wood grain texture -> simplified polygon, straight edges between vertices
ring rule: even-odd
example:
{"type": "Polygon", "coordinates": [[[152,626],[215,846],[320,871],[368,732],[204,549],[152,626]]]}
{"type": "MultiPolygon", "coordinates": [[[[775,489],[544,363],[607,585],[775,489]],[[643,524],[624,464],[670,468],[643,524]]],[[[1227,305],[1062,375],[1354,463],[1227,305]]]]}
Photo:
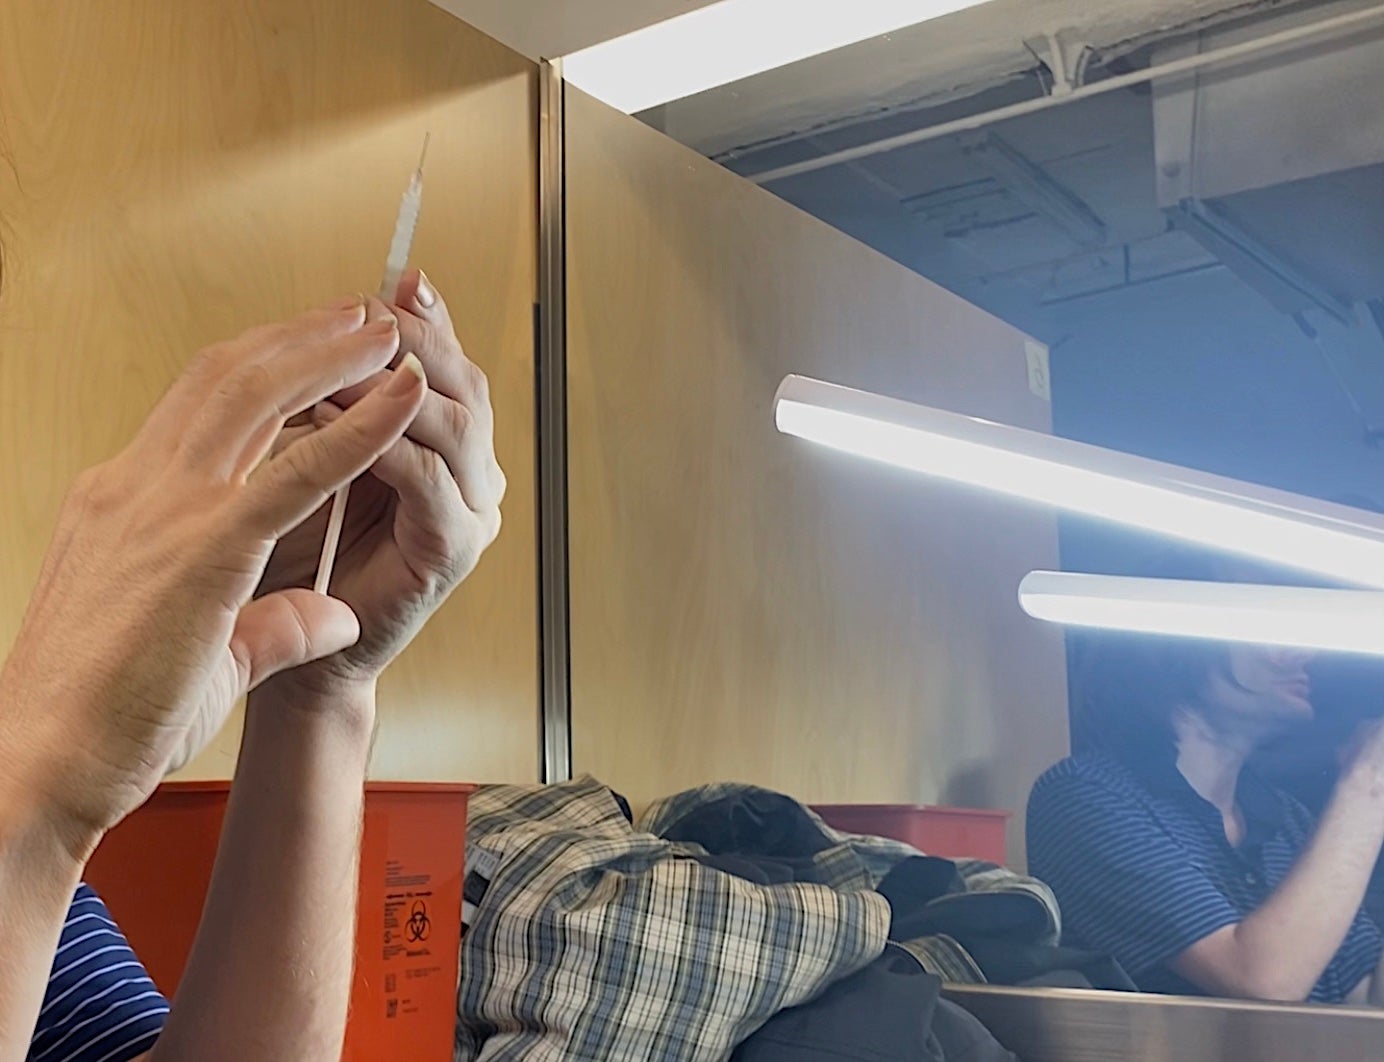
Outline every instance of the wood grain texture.
{"type": "MultiPolygon", "coordinates": [[[[534,67],[423,0],[102,0],[5,0],[0,10],[0,234],[7,248],[0,323],[0,647],[12,641],[62,496],[75,473],[119,449],[193,350],[243,329],[378,284],[398,203],[426,129],[432,132],[425,201],[414,254],[451,301],[464,344],[493,379],[500,456],[511,482],[504,534],[479,571],[386,678],[374,770],[376,777],[423,780],[533,779],[537,768],[532,306],[536,271],[534,67]]],[[[231,771],[238,737],[232,727],[188,773],[195,777],[223,777],[231,771]]]]}
{"type": "MultiPolygon", "coordinates": [[[[822,802],[929,802],[1022,809],[1032,780],[1069,747],[1061,636],[1024,618],[1016,602],[1017,583],[1030,570],[1057,562],[1053,515],[832,454],[776,434],[770,404],[782,376],[793,371],[1047,431],[1050,409],[1029,392],[1022,334],[638,123],[568,89],[568,164],[573,726],[575,764],[640,800],[712,780],[738,778],[822,802]]],[[[1011,854],[1022,853],[1018,827],[1011,831],[1011,854]]]]}

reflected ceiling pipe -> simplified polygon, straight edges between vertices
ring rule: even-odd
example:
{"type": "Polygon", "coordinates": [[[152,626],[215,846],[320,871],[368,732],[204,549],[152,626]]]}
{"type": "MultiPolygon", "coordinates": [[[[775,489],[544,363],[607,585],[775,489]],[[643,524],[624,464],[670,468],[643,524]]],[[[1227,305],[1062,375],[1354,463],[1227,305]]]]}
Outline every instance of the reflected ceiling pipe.
{"type": "Polygon", "coordinates": [[[777,427],[786,434],[935,478],[979,487],[1024,500],[1311,573],[1349,584],[1384,590],[1384,516],[1086,444],[790,374],[783,382],[774,401],[777,427]]]}
{"type": "Polygon", "coordinates": [[[1384,591],[1331,589],[1206,582],[1041,571],[1028,574],[1019,588],[1020,605],[1030,617],[1059,625],[1338,652],[1384,656],[1384,591]]]}
{"type": "Polygon", "coordinates": [[[763,185],[860,160],[937,139],[971,131],[1066,104],[1201,69],[1247,60],[1271,51],[1365,29],[1384,20],[1384,4],[1337,16],[1254,39],[1087,84],[1062,94],[1044,96],[978,114],[851,147],[797,163],[745,176],[751,181],[763,185]]]}

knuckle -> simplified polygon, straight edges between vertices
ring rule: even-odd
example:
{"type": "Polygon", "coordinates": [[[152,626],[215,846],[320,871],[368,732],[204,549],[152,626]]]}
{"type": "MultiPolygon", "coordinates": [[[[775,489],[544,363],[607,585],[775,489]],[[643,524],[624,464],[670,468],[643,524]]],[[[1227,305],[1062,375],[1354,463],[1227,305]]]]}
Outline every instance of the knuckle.
{"type": "Polygon", "coordinates": [[[261,362],[251,362],[240,365],[232,371],[217,388],[217,393],[234,408],[278,406],[275,393],[276,381],[268,366],[261,362]]]}
{"type": "Polygon", "coordinates": [[[445,425],[448,436],[454,439],[461,439],[471,432],[474,425],[474,416],[466,406],[459,402],[451,401],[446,404],[445,411],[445,425]]]}
{"type": "Polygon", "coordinates": [[[383,449],[376,435],[372,433],[369,426],[360,419],[344,418],[329,427],[314,434],[307,442],[314,444],[319,463],[326,466],[365,465],[380,455],[383,449]]]}
{"type": "Polygon", "coordinates": [[[123,484],[113,461],[98,463],[80,474],[73,488],[73,500],[91,514],[99,516],[113,513],[130,495],[129,484],[123,484]]]}
{"type": "Polygon", "coordinates": [[[288,340],[294,331],[295,322],[275,322],[256,326],[243,333],[235,342],[238,354],[243,355],[250,352],[276,347],[288,340]]]}
{"type": "Polygon", "coordinates": [[[288,449],[278,458],[284,475],[296,483],[306,486],[325,494],[330,492],[336,486],[335,479],[328,471],[329,450],[319,434],[304,440],[288,449]]]}
{"type": "Polygon", "coordinates": [[[492,479],[497,496],[497,502],[503,500],[507,493],[508,487],[508,478],[501,467],[496,460],[493,464],[492,479]]]}
{"type": "Polygon", "coordinates": [[[205,378],[218,378],[234,367],[240,360],[238,352],[231,342],[221,342],[205,348],[198,352],[192,360],[189,372],[194,375],[205,378]]]}
{"type": "Polygon", "coordinates": [[[471,538],[461,538],[449,544],[443,563],[439,565],[438,573],[442,584],[449,589],[453,588],[462,583],[475,568],[484,547],[471,538]]]}
{"type": "Polygon", "coordinates": [[[464,386],[469,394],[474,396],[478,402],[488,404],[490,400],[490,384],[487,374],[472,361],[467,358],[464,362],[463,377],[464,386]]]}
{"type": "Polygon", "coordinates": [[[101,463],[87,468],[80,472],[74,479],[70,493],[74,497],[80,497],[90,495],[99,485],[105,465],[101,463]]]}
{"type": "Polygon", "coordinates": [[[295,604],[286,600],[284,604],[288,614],[287,618],[290,622],[286,625],[291,632],[292,641],[291,658],[302,660],[310,658],[313,639],[306,619],[300,608],[295,604]]]}
{"type": "Polygon", "coordinates": [[[103,489],[103,477],[104,463],[84,469],[74,480],[68,492],[67,503],[71,507],[87,509],[94,508],[104,503],[109,493],[103,489]]]}
{"type": "Polygon", "coordinates": [[[420,475],[424,483],[431,489],[439,489],[452,479],[452,474],[447,464],[441,455],[435,451],[423,448],[419,448],[420,475]]]}
{"type": "Polygon", "coordinates": [[[279,432],[271,445],[270,458],[277,457],[301,441],[310,438],[319,428],[314,424],[306,424],[296,426],[286,427],[279,432]]]}
{"type": "Polygon", "coordinates": [[[450,529],[434,528],[419,539],[418,546],[426,559],[425,564],[427,585],[424,596],[434,600],[442,599],[465,578],[469,571],[468,557],[471,551],[465,538],[450,529]]]}
{"type": "Polygon", "coordinates": [[[242,362],[249,356],[282,345],[289,333],[289,326],[281,321],[256,325],[244,331],[237,337],[214,344],[203,352],[209,355],[223,367],[229,367],[242,362]]]}

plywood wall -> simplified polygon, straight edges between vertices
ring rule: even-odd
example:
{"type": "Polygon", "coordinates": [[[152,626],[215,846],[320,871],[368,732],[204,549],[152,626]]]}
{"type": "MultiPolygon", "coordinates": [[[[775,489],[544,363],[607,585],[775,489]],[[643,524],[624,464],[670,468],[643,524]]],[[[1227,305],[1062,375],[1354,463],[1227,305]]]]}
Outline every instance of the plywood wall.
{"type": "MultiPolygon", "coordinates": [[[[493,380],[501,459],[511,482],[503,536],[475,576],[386,679],[374,775],[385,779],[531,779],[537,771],[532,305],[535,283],[535,74],[532,66],[423,0],[5,0],[0,6],[0,231],[7,250],[0,322],[0,647],[12,639],[66,485],[79,470],[118,449],[194,349],[247,327],[378,283],[398,201],[426,130],[432,131],[425,204],[414,256],[451,299],[464,344],[493,380]]],[[[222,777],[232,770],[236,736],[232,731],[190,773],[222,777]]]]}
{"type": "Polygon", "coordinates": [[[837,456],[776,434],[770,404],[782,375],[794,371],[1046,431],[1051,411],[1029,388],[1023,336],[995,319],[621,114],[569,89],[568,128],[573,726],[575,763],[640,800],[711,780],[738,779],[776,787],[813,801],[936,802],[1022,809],[1031,781],[1067,750],[1065,677],[1060,637],[1021,616],[1015,590],[1025,572],[1057,561],[1052,515],[837,456]]]}

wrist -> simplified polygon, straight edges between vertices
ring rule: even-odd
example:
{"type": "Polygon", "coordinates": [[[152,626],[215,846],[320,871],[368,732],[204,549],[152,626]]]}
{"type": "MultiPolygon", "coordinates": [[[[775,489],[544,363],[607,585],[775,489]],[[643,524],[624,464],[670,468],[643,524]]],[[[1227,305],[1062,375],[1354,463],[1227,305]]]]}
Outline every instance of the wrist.
{"type": "Polygon", "coordinates": [[[104,830],[94,818],[81,816],[55,799],[61,787],[42,770],[31,751],[5,733],[0,738],[0,760],[5,766],[0,782],[0,851],[7,862],[12,857],[24,865],[33,865],[60,874],[69,868],[78,876],[104,835],[104,830]]]}
{"type": "Polygon", "coordinates": [[[375,734],[375,684],[371,682],[326,682],[289,672],[268,681],[251,694],[247,706],[237,778],[247,771],[268,769],[275,778],[320,779],[324,769],[338,779],[350,776],[362,781],[368,767],[375,734]]]}
{"type": "Polygon", "coordinates": [[[23,868],[35,878],[54,878],[66,886],[75,886],[104,834],[104,830],[53,809],[42,809],[10,800],[7,796],[0,804],[0,861],[23,868]]]}
{"type": "Polygon", "coordinates": [[[377,683],[374,678],[346,678],[312,664],[276,675],[249,694],[247,712],[255,715],[266,709],[276,716],[304,715],[313,719],[359,725],[372,731],[375,719],[377,683]]]}
{"type": "Polygon", "coordinates": [[[24,713],[10,683],[0,683],[0,822],[0,844],[5,852],[27,853],[51,868],[55,862],[69,861],[83,867],[110,825],[121,817],[95,792],[83,792],[79,781],[90,774],[73,756],[57,751],[80,748],[82,743],[69,740],[59,729],[53,713],[24,713]]]}

